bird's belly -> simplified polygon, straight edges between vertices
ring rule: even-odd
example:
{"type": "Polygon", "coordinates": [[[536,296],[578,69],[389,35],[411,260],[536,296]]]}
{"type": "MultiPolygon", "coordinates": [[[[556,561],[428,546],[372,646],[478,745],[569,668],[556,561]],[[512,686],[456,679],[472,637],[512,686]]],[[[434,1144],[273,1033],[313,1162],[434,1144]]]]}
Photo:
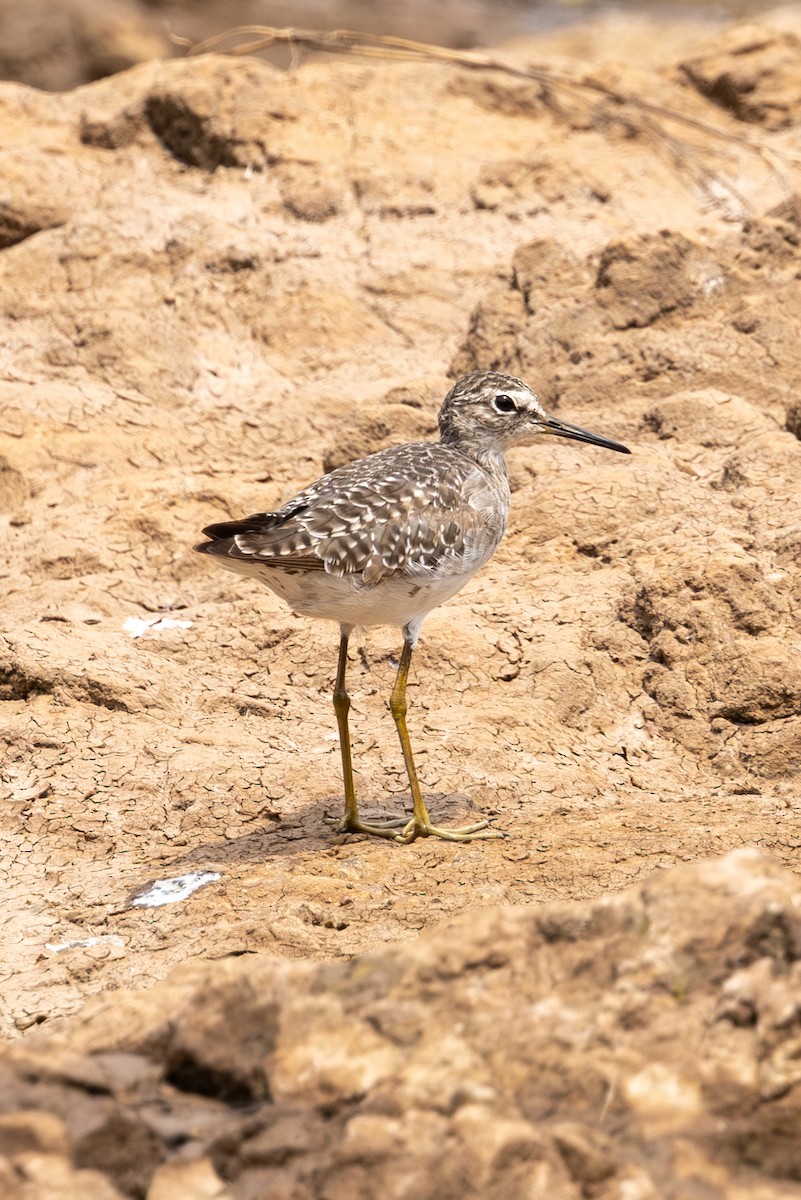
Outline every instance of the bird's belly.
{"type": "Polygon", "coordinates": [[[365,583],[357,573],[338,577],[323,571],[307,571],[300,569],[279,569],[259,563],[222,557],[216,560],[221,565],[240,574],[252,576],[264,583],[297,613],[314,618],[326,619],[353,626],[403,625],[423,616],[458,592],[475,573],[475,569],[428,575],[424,578],[402,575],[387,577],[374,584],[365,583]]]}

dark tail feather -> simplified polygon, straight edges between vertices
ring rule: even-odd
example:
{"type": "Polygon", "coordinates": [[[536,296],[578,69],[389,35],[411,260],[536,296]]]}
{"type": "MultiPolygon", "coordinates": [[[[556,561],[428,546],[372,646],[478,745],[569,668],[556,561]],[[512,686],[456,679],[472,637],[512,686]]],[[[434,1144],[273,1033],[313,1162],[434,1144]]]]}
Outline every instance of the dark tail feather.
{"type": "Polygon", "coordinates": [[[210,540],[194,545],[193,550],[198,553],[215,554],[221,552],[222,548],[222,544],[221,540],[210,540]]]}
{"type": "Polygon", "coordinates": [[[212,524],[202,530],[203,535],[213,540],[221,540],[234,537],[240,534],[262,532],[272,527],[275,523],[277,513],[258,513],[246,518],[212,524]]]}
{"type": "Polygon", "coordinates": [[[193,547],[195,551],[201,553],[227,555],[233,548],[233,539],[240,534],[258,532],[271,528],[275,524],[277,513],[258,513],[242,519],[216,523],[209,525],[201,531],[210,540],[198,544],[193,547]],[[226,547],[221,544],[225,542],[232,543],[226,547]]]}

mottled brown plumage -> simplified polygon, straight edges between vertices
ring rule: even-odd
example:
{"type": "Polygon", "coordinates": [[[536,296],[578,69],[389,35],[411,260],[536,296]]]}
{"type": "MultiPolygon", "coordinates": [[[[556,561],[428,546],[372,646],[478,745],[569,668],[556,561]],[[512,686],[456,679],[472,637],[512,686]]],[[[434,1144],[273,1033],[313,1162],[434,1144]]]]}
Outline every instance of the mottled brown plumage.
{"type": "Polygon", "coordinates": [[[341,628],[340,660],[335,695],[346,791],[345,830],[370,832],[403,841],[432,834],[456,841],[496,835],[482,823],[457,832],[432,827],[420,794],[405,725],[405,686],[411,654],[424,616],[462,588],[495,551],[507,523],[510,495],[504,450],[551,433],[626,453],[625,446],[547,416],[532,390],[518,379],[496,372],[476,372],[460,379],[446,396],[439,415],[440,443],[417,442],[390,448],[334,470],[293,497],[279,511],[211,525],[204,530],[209,540],[195,547],[230,570],[258,577],[300,614],[339,621],[341,628]],[[348,636],[355,625],[397,624],[404,629],[404,650],[391,705],[400,736],[414,802],[414,815],[399,833],[396,823],[366,824],[359,818],[354,794],[347,723],[348,699],[344,684],[348,636]]]}
{"type": "Polygon", "coordinates": [[[437,572],[444,564],[453,565],[471,554],[477,541],[482,543],[502,533],[508,506],[506,479],[478,469],[474,460],[452,448],[430,443],[415,443],[393,447],[334,470],[291,499],[278,512],[257,514],[244,519],[210,526],[203,532],[226,547],[206,548],[210,552],[276,566],[325,571],[336,577],[357,573],[367,585],[406,571],[437,572]]]}

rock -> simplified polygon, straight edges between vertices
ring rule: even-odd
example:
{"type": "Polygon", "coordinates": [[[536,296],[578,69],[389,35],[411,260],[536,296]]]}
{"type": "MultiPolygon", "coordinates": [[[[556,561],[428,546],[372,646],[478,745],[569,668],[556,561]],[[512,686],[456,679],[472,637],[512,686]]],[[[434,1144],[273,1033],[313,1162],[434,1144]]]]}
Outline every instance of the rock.
{"type": "Polygon", "coordinates": [[[68,1151],[68,1141],[66,1128],[60,1119],[49,1113],[32,1110],[6,1114],[0,1118],[0,1155],[10,1159],[31,1153],[65,1155],[68,1151]]]}
{"type": "Polygon", "coordinates": [[[614,243],[605,248],[600,260],[596,282],[602,307],[608,312],[615,329],[649,326],[660,317],[690,306],[702,287],[702,281],[695,282],[694,276],[701,273],[700,265],[693,262],[695,249],[688,239],[665,230],[655,237],[647,237],[635,242],[614,243]]]}
{"type": "Polygon", "coordinates": [[[232,1194],[219,1177],[208,1159],[203,1159],[190,1163],[170,1163],[159,1167],[153,1177],[147,1193],[147,1200],[230,1200],[232,1194]]]}
{"type": "Polygon", "coordinates": [[[801,91],[798,86],[798,70],[801,63],[801,39],[791,32],[777,33],[755,24],[735,26],[724,35],[716,52],[692,58],[681,64],[681,69],[689,80],[702,94],[733,113],[741,120],[776,129],[796,124],[801,116],[801,91]]]}

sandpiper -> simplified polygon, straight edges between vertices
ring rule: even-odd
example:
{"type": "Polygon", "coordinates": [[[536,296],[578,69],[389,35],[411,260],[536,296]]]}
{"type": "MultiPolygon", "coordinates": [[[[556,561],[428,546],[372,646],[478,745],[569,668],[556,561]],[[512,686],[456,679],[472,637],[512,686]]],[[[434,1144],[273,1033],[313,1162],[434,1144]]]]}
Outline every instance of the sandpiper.
{"type": "Polygon", "coordinates": [[[229,570],[259,578],[298,614],[337,621],[340,627],[339,660],[333,699],[339,733],[346,806],[340,831],[371,834],[405,843],[426,835],[459,842],[503,836],[485,820],[455,830],[432,825],[420,791],[406,721],[406,688],[411,659],[425,615],[458,592],[491,557],[503,535],[509,513],[510,491],[504,451],[550,434],[629,454],[624,445],[547,415],[532,388],[517,378],[494,371],[477,371],[460,378],[445,397],[439,415],[440,443],[414,442],[383,450],[331,471],[289,500],[281,509],[208,526],[202,531],[208,539],[194,548],[229,570]],[[401,744],[412,797],[412,816],[374,822],[361,820],[355,795],[348,718],[350,701],[346,687],[348,640],[355,626],[397,625],[403,629],[403,648],[389,704],[401,744]]]}

